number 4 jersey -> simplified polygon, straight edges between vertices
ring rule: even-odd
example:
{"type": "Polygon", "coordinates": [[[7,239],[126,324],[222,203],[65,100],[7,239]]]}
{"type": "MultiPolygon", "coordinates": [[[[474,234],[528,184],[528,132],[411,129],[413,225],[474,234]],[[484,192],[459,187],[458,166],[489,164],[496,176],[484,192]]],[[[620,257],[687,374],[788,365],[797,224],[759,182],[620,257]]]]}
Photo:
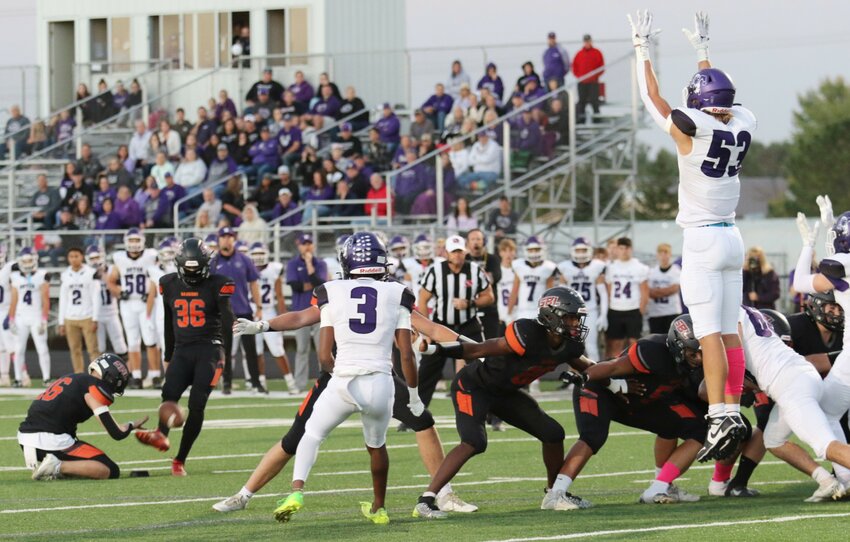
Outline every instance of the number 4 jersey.
{"type": "Polygon", "coordinates": [[[686,155],[678,154],[678,162],[680,177],[678,191],[679,210],[676,221],[680,227],[697,227],[719,222],[733,222],[740,194],[739,172],[751,143],[751,133],[757,128],[757,121],[752,112],[740,106],[733,106],[731,110],[732,119],[725,124],[713,116],[696,109],[676,107],[668,118],[668,125],[673,124],[683,133],[692,137],[693,144],[692,151],[686,155]]]}
{"type": "MultiPolygon", "coordinates": [[[[160,291],[165,309],[166,350],[170,350],[168,346],[182,346],[196,343],[223,344],[222,324],[224,315],[228,313],[231,320],[233,318],[229,300],[235,289],[234,282],[227,276],[212,274],[197,285],[188,285],[182,281],[176,273],[170,273],[160,278],[160,291]],[[169,345],[169,323],[173,332],[173,345],[169,345]]],[[[171,360],[170,356],[164,359],[171,360]]]]}
{"type": "Polygon", "coordinates": [[[37,323],[42,321],[42,310],[41,287],[44,283],[49,283],[50,279],[49,275],[45,270],[41,269],[36,270],[33,274],[25,275],[13,267],[13,270],[10,276],[10,281],[11,287],[17,290],[18,300],[16,308],[16,317],[18,320],[32,323],[37,323]]]}

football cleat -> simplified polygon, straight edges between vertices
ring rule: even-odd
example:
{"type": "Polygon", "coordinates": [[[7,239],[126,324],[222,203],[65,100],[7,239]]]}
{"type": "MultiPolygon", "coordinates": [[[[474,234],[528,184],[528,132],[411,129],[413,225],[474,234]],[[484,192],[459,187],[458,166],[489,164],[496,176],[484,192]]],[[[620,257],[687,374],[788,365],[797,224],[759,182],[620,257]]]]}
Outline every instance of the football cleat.
{"type": "Polygon", "coordinates": [[[368,502],[360,502],[361,513],[374,524],[381,525],[385,525],[389,524],[390,520],[384,507],[379,508],[375,513],[371,512],[372,503],[368,502]]]}
{"type": "Polygon", "coordinates": [[[3,375],[1,376],[0,377],[0,387],[10,387],[11,385],[11,381],[9,375],[3,375]]]}
{"type": "Polygon", "coordinates": [[[58,479],[60,476],[59,470],[61,466],[61,462],[54,454],[46,454],[39,466],[33,471],[32,479],[36,481],[53,480],[58,479]]]}
{"type": "Polygon", "coordinates": [[[163,380],[162,377],[153,377],[152,380],[152,388],[155,389],[162,389],[163,380]]]}
{"type": "Polygon", "coordinates": [[[249,500],[249,497],[238,493],[213,505],[212,508],[219,512],[230,512],[242,510],[246,508],[249,500]]]}
{"type": "Polygon", "coordinates": [[[838,500],[845,496],[845,489],[837,479],[833,478],[828,482],[819,486],[819,487],[812,495],[812,496],[804,500],[804,502],[816,503],[817,502],[827,502],[831,500],[838,500]]]}
{"type": "Polygon", "coordinates": [[[436,503],[439,509],[444,512],[472,513],[478,510],[478,506],[463,501],[455,492],[449,492],[436,498],[436,503]]]}
{"type": "Polygon", "coordinates": [[[22,379],[20,383],[21,385],[20,387],[28,388],[32,386],[32,384],[30,376],[25,372],[22,377],[22,379]]]}
{"type": "Polygon", "coordinates": [[[153,430],[137,430],[135,433],[137,440],[141,443],[155,448],[162,452],[168,451],[170,447],[169,438],[157,429],[153,430]]]}
{"type": "Polygon", "coordinates": [[[288,392],[296,395],[301,393],[297,386],[293,375],[291,373],[283,376],[286,383],[288,392]]]}
{"type": "Polygon", "coordinates": [[[591,508],[593,506],[591,502],[567,492],[555,491],[550,490],[546,493],[540,509],[562,511],[567,511],[591,508]]]}
{"type": "Polygon", "coordinates": [[[223,395],[231,395],[232,391],[232,384],[228,382],[224,382],[222,385],[222,391],[223,395]]]}
{"type": "Polygon", "coordinates": [[[141,379],[139,378],[131,378],[129,386],[130,389],[143,389],[143,383],[141,379]]]}
{"type": "Polygon", "coordinates": [[[707,417],[708,421],[708,430],[703,447],[699,451],[696,458],[699,462],[705,462],[711,460],[719,460],[724,459],[730,455],[735,449],[738,443],[745,433],[742,422],[740,420],[740,416],[724,415],[715,417],[707,417]]]}
{"type": "Polygon", "coordinates": [[[678,500],[678,502],[698,502],[700,499],[700,497],[696,495],[688,493],[683,489],[671,483],[668,489],[667,494],[675,496],[678,500]]]}
{"type": "Polygon", "coordinates": [[[184,463],[175,459],[172,462],[171,470],[172,476],[181,477],[186,477],[187,473],[184,466],[184,463]]]}
{"type": "Polygon", "coordinates": [[[761,493],[757,490],[746,487],[734,486],[726,488],[725,496],[728,497],[745,498],[749,498],[758,497],[761,493]]]}
{"type": "Polygon", "coordinates": [[[278,506],[273,513],[276,520],[282,523],[288,522],[293,514],[299,511],[303,506],[303,492],[299,491],[295,491],[283,499],[281,499],[277,502],[278,506]]]}
{"type": "Polygon", "coordinates": [[[419,496],[419,500],[414,509],[412,515],[414,518],[437,519],[444,519],[448,517],[447,513],[440,510],[436,505],[434,497],[419,496]]]}
{"type": "Polygon", "coordinates": [[[708,494],[711,496],[721,497],[726,496],[726,490],[727,492],[729,481],[722,482],[711,480],[708,486],[708,494]]]}

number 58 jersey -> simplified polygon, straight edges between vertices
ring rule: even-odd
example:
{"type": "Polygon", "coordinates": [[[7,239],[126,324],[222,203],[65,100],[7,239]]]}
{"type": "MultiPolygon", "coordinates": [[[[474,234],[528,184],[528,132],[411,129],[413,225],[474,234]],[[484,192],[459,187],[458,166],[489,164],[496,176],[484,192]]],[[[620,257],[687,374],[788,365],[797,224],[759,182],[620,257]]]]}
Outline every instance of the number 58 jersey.
{"type": "Polygon", "coordinates": [[[232,312],[229,301],[235,290],[235,283],[228,277],[217,274],[212,274],[197,285],[188,285],[181,280],[177,273],[168,273],[160,279],[160,291],[166,313],[166,327],[171,322],[175,346],[199,343],[223,344],[222,320],[225,313],[229,313],[232,319],[232,312]]]}
{"type": "Polygon", "coordinates": [[[120,284],[122,291],[127,293],[127,300],[134,301],[143,301],[146,297],[148,293],[148,269],[156,264],[157,260],[157,251],[154,249],[146,249],[135,258],[131,258],[125,250],[117,251],[113,256],[113,264],[118,269],[120,276],[120,284]]]}
{"type": "Polygon", "coordinates": [[[668,119],[668,124],[673,124],[683,133],[692,137],[693,147],[688,155],[678,154],[679,179],[678,196],[679,211],[676,221],[680,227],[697,227],[719,222],[733,222],[740,194],[740,184],[738,175],[751,144],[751,134],[757,127],[757,121],[752,112],[740,106],[732,106],[732,119],[725,124],[713,116],[696,109],[686,108],[675,108],[668,119]]]}
{"type": "Polygon", "coordinates": [[[411,329],[410,316],[415,300],[411,291],[402,284],[392,281],[386,282],[365,278],[346,280],[336,280],[325,283],[315,289],[315,296],[321,312],[321,327],[333,327],[337,350],[335,359],[334,376],[353,376],[372,373],[390,374],[392,370],[392,351],[396,329],[411,329]]]}

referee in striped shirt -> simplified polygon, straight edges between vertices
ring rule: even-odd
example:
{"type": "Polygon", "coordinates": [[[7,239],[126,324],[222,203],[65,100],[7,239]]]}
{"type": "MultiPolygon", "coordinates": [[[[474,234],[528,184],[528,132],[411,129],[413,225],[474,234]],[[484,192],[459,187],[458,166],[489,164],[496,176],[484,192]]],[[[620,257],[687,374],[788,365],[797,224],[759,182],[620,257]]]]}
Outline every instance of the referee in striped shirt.
{"type": "MultiPolygon", "coordinates": [[[[426,271],[420,282],[419,302],[418,306],[422,308],[428,307],[430,301],[434,299],[434,309],[431,315],[431,319],[475,341],[483,341],[481,325],[477,316],[478,309],[493,304],[495,300],[492,287],[483,269],[477,263],[466,260],[466,242],[461,236],[453,235],[446,240],[447,259],[433,263],[426,271]]],[[[438,382],[441,378],[446,359],[440,356],[423,356],[419,369],[419,391],[422,401],[428,406],[438,382]]],[[[463,360],[456,360],[456,363],[465,364],[463,360]]]]}

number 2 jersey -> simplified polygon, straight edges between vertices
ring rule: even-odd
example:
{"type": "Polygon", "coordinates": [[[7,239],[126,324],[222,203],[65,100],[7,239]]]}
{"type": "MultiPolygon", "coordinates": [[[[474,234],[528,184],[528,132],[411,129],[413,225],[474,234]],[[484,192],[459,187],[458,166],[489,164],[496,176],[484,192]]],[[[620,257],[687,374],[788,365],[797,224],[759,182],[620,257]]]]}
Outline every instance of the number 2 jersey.
{"type": "Polygon", "coordinates": [[[41,287],[44,283],[49,283],[50,277],[48,272],[42,269],[38,269],[32,274],[26,275],[19,271],[15,265],[10,275],[10,284],[17,292],[16,319],[31,322],[42,322],[42,310],[41,287]]]}
{"type": "Polygon", "coordinates": [[[403,284],[393,281],[377,281],[367,278],[329,281],[313,290],[321,313],[321,327],[333,327],[336,346],[336,353],[333,375],[338,376],[352,376],[374,373],[392,374],[392,352],[396,329],[411,329],[410,318],[415,302],[412,292],[403,284]]]}
{"type": "Polygon", "coordinates": [[[157,260],[157,251],[149,247],[135,257],[131,257],[127,251],[117,251],[113,256],[113,265],[118,269],[120,276],[120,284],[122,292],[125,292],[129,301],[142,301],[147,298],[148,290],[148,269],[156,264],[157,260]]]}
{"type": "Polygon", "coordinates": [[[67,434],[75,438],[77,426],[93,416],[93,412],[85,402],[85,394],[90,393],[101,404],[108,406],[113,403],[113,395],[100,379],[86,373],[76,373],[59,378],[33,401],[24,420],[19,427],[20,433],[40,433],[67,434]]]}
{"type": "Polygon", "coordinates": [[[223,321],[232,322],[234,318],[230,304],[230,297],[234,294],[235,284],[231,278],[213,273],[196,285],[189,285],[183,282],[176,273],[169,273],[160,279],[160,291],[165,309],[165,360],[171,360],[174,348],[199,343],[223,345],[223,334],[222,325],[223,321]]]}
{"type": "Polygon", "coordinates": [[[678,154],[679,179],[678,192],[679,211],[676,220],[680,227],[697,227],[719,222],[733,222],[740,194],[739,172],[751,143],[751,134],[757,127],[757,121],[752,112],[742,106],[732,106],[732,119],[726,124],[709,114],[696,109],[675,107],[668,118],[668,129],[672,123],[683,133],[692,137],[693,144],[692,151],[687,155],[678,154]]]}
{"type": "Polygon", "coordinates": [[[597,259],[593,259],[582,267],[569,260],[562,262],[558,265],[558,269],[566,285],[580,294],[584,300],[588,312],[596,311],[598,303],[596,288],[596,282],[601,275],[605,272],[606,264],[602,261],[597,259]]]}
{"type": "Polygon", "coordinates": [[[557,274],[557,265],[549,260],[545,260],[533,267],[526,259],[517,259],[511,264],[515,276],[520,282],[515,312],[512,316],[516,319],[525,318],[536,318],[538,310],[538,303],[543,293],[547,288],[547,281],[557,274]]]}
{"type": "Polygon", "coordinates": [[[559,365],[581,357],[585,349],[583,342],[565,339],[559,348],[554,349],[549,346],[547,329],[533,319],[519,319],[508,325],[504,337],[513,353],[505,355],[489,357],[483,360],[476,360],[469,363],[465,368],[466,373],[483,387],[497,391],[513,391],[529,384],[543,375],[553,370],[559,365]]]}
{"type": "Polygon", "coordinates": [[[284,266],[279,262],[269,262],[262,270],[258,269],[258,273],[259,277],[258,281],[263,315],[266,320],[277,315],[277,308],[275,284],[277,280],[281,278],[284,271],[284,266]]]}

